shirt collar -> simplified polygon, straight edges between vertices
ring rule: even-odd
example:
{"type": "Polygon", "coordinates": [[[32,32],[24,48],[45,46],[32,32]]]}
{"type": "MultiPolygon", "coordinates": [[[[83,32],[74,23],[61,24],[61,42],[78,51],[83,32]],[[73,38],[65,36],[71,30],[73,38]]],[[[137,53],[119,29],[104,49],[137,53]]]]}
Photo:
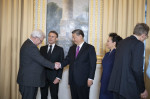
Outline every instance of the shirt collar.
{"type": "Polygon", "coordinates": [[[78,45],[80,48],[81,50],[82,45],[83,47],[84,41],[79,45],[78,45]]]}
{"type": "MultiPolygon", "coordinates": [[[[52,48],[51,53],[53,51],[55,44],[52,44],[52,48]]],[[[48,52],[50,48],[50,44],[48,44],[47,52],[48,52]]]]}
{"type": "MultiPolygon", "coordinates": [[[[52,44],[52,49],[55,45],[56,44],[52,44]]],[[[51,44],[48,44],[48,46],[49,48],[51,44]]]]}
{"type": "Polygon", "coordinates": [[[137,39],[138,39],[136,35],[131,35],[133,36],[137,39]]]}
{"type": "Polygon", "coordinates": [[[29,37],[29,39],[33,44],[33,42],[29,37]]]}

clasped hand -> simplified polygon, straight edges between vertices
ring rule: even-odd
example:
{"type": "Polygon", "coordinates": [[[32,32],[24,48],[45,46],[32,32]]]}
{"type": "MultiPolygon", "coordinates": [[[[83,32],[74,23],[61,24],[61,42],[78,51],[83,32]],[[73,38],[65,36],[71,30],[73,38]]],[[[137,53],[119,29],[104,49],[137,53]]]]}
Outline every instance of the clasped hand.
{"type": "Polygon", "coordinates": [[[53,67],[57,70],[61,68],[61,66],[60,62],[55,62],[55,67],[53,67]]]}

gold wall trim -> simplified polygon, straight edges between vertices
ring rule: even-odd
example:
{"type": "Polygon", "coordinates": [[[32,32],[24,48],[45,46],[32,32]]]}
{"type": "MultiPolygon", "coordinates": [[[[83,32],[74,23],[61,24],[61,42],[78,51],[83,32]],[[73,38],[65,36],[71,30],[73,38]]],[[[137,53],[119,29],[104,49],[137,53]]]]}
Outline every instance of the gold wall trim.
{"type": "Polygon", "coordinates": [[[40,8],[41,4],[41,0],[38,0],[38,7],[37,11],[38,13],[37,18],[38,16],[37,23],[37,28],[40,29],[40,12],[41,6],[40,8]]]}
{"type": "Polygon", "coordinates": [[[89,37],[89,43],[92,44],[92,39],[93,25],[93,0],[90,0],[90,4],[88,5],[90,5],[89,10],[90,8],[90,12],[88,13],[90,13],[89,18],[89,34],[88,39],[89,37]]]}
{"type": "Polygon", "coordinates": [[[46,4],[45,0],[43,0],[43,5],[42,18],[42,30],[45,31],[46,31],[46,4]]]}
{"type": "Polygon", "coordinates": [[[103,12],[103,0],[90,0],[89,7],[89,30],[88,39],[88,43],[92,44],[93,45],[94,45],[96,51],[98,58],[97,56],[98,63],[101,63],[101,58],[99,57],[103,56],[103,37],[102,24],[103,20],[102,16],[103,12]]]}
{"type": "MultiPolygon", "coordinates": [[[[33,29],[41,29],[45,34],[46,36],[46,5],[47,7],[46,2],[47,4],[46,0],[34,0],[34,14],[33,23],[34,21],[33,26],[34,24],[33,29]]],[[[41,45],[45,45],[45,41],[47,40],[44,40],[41,45]]]]}
{"type": "Polygon", "coordinates": [[[33,11],[34,9],[33,14],[33,31],[35,28],[35,15],[36,7],[35,9],[36,1],[37,0],[34,0],[34,5],[33,3],[34,6],[33,11]]]}
{"type": "Polygon", "coordinates": [[[34,29],[38,28],[36,29],[40,29],[45,32],[46,32],[46,8],[47,4],[46,6],[46,0],[34,0],[34,19],[33,17],[34,21],[33,19],[34,23],[34,27],[33,25],[34,29]]]}
{"type": "MultiPolygon", "coordinates": [[[[98,4],[98,0],[95,1],[95,34],[94,40],[95,38],[95,45],[94,43],[95,49],[99,48],[97,46],[97,42],[98,36],[97,38],[98,30],[98,21],[97,22],[96,20],[98,20],[98,4]]],[[[98,51],[97,49],[96,52],[98,51]]]]}
{"type": "Polygon", "coordinates": [[[99,49],[100,47],[99,51],[100,55],[101,55],[105,54],[102,52],[104,52],[103,49],[103,32],[102,28],[103,24],[103,0],[100,0],[100,29],[99,34],[100,32],[100,36],[99,39],[100,37],[99,47],[100,45],[99,49]]]}
{"type": "Polygon", "coordinates": [[[102,62],[103,56],[97,55],[97,64],[102,64],[102,62]]]}

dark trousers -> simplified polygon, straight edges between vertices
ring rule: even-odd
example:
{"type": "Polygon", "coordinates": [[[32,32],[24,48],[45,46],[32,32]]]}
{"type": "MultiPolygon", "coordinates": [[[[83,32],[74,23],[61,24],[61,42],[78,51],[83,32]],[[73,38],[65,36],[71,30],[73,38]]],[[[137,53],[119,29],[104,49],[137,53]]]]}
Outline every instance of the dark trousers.
{"type": "Polygon", "coordinates": [[[42,87],[40,88],[41,92],[41,99],[49,99],[47,98],[48,94],[48,87],[50,86],[51,99],[58,99],[58,92],[59,84],[53,84],[53,82],[48,82],[50,83],[46,83],[45,87],[42,87]]]}
{"type": "Polygon", "coordinates": [[[115,98],[112,99],[126,99],[126,98],[117,93],[113,93],[113,97],[115,98]]]}
{"type": "Polygon", "coordinates": [[[89,93],[90,87],[86,86],[79,87],[79,86],[74,85],[70,85],[70,87],[72,99],[89,99],[89,93]]]}
{"type": "Polygon", "coordinates": [[[19,90],[22,96],[22,99],[36,99],[38,87],[33,87],[27,86],[19,85],[19,90]]]}

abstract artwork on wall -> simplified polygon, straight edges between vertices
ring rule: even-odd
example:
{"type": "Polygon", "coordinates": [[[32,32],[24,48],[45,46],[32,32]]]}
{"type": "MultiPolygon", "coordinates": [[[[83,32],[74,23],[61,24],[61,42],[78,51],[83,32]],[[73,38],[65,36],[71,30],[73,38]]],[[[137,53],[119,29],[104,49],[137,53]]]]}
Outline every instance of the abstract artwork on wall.
{"type": "Polygon", "coordinates": [[[58,45],[63,47],[65,52],[65,56],[67,54],[69,47],[73,44],[72,41],[72,31],[76,29],[80,29],[84,31],[85,36],[84,38],[87,43],[88,39],[88,28],[89,22],[88,24],[89,18],[89,4],[88,0],[47,0],[47,8],[46,25],[46,35],[48,35],[49,31],[55,30],[54,31],[58,32],[59,36],[59,39],[57,43],[58,45]]]}

